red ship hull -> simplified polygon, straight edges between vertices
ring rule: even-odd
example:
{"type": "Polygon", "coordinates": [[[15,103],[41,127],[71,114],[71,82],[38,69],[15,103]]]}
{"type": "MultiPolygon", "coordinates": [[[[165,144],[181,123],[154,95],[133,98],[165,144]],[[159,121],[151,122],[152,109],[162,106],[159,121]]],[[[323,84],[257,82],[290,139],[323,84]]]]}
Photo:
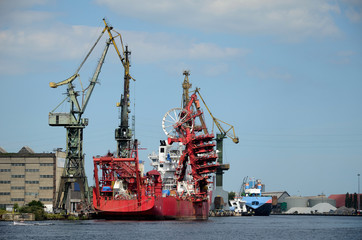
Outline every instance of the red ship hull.
{"type": "Polygon", "coordinates": [[[163,180],[160,173],[156,170],[152,170],[143,175],[140,170],[138,155],[138,144],[137,140],[133,140],[133,147],[123,149],[122,154],[128,157],[116,157],[109,152],[106,156],[93,158],[94,170],[95,186],[93,190],[93,206],[98,214],[94,217],[108,219],[125,219],[129,220],[150,219],[202,220],[207,220],[209,213],[208,187],[210,174],[215,173],[219,165],[215,163],[217,156],[214,150],[215,145],[212,141],[214,135],[208,133],[202,117],[202,113],[195,93],[189,102],[182,112],[175,114],[174,117],[178,116],[182,117],[183,121],[177,121],[174,127],[178,133],[176,137],[168,138],[168,144],[170,145],[175,142],[181,142],[185,147],[178,161],[178,165],[175,169],[175,173],[174,177],[175,185],[171,189],[164,189],[163,180]],[[196,117],[200,118],[201,127],[193,129],[196,117]],[[185,181],[187,174],[191,175],[193,179],[185,181]],[[191,166],[191,171],[187,173],[187,166],[191,166]],[[176,183],[182,183],[180,187],[176,186],[176,183]],[[195,104],[195,108],[191,107],[195,104]],[[187,187],[183,186],[187,183],[187,187]]]}
{"type": "MultiPolygon", "coordinates": [[[[209,213],[209,203],[206,201],[194,202],[187,199],[182,199],[172,196],[160,197],[152,197],[144,197],[140,205],[137,199],[125,200],[108,200],[102,199],[99,206],[94,206],[97,211],[96,218],[107,219],[141,220],[207,220],[209,213]]],[[[93,199],[94,203],[97,199],[93,199]]]]}

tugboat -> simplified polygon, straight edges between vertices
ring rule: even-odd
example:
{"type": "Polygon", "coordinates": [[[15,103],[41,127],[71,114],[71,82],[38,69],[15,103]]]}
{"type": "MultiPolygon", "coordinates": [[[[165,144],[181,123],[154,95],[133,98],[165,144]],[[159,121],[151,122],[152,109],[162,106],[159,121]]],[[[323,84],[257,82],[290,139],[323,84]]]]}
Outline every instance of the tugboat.
{"type": "Polygon", "coordinates": [[[241,213],[243,215],[250,215],[250,214],[258,216],[269,216],[271,212],[272,206],[272,197],[266,196],[262,196],[262,184],[260,179],[255,180],[255,178],[251,178],[245,177],[242,184],[240,192],[234,199],[230,201],[230,205],[235,207],[235,212],[241,213]]]}

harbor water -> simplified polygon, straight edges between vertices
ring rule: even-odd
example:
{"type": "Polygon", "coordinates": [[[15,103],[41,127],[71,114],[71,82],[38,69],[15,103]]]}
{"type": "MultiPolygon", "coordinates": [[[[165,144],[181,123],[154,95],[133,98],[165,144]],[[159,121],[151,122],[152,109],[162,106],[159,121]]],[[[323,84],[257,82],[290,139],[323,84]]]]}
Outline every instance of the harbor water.
{"type": "Polygon", "coordinates": [[[299,216],[291,215],[287,216],[277,215],[273,215],[265,217],[261,216],[241,217],[213,217],[206,221],[110,221],[96,220],[74,221],[55,221],[25,222],[24,225],[14,225],[13,222],[3,221],[0,222],[0,239],[67,239],[109,240],[118,239],[137,239],[158,240],[167,239],[178,240],[199,239],[203,240],[216,239],[230,240],[231,239],[350,239],[362,239],[362,217],[340,216],[299,216]]]}

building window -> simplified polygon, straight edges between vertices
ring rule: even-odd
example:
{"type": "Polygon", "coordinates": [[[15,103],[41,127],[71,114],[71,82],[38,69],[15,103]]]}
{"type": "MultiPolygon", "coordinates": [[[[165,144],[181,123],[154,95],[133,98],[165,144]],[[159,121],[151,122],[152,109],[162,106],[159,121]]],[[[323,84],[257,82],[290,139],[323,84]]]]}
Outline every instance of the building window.
{"type": "Polygon", "coordinates": [[[24,175],[11,175],[12,178],[23,178],[26,176],[24,175]]]}
{"type": "Polygon", "coordinates": [[[12,170],[8,169],[0,169],[0,172],[10,172],[12,170]]]}
{"type": "Polygon", "coordinates": [[[25,181],[25,184],[39,184],[39,181],[25,181]]]}
{"type": "Polygon", "coordinates": [[[24,201],[24,198],[11,198],[11,201],[20,202],[20,201],[24,201]]]}
{"type": "Polygon", "coordinates": [[[0,184],[10,184],[12,182],[10,181],[0,181],[0,184]]]}
{"type": "Polygon", "coordinates": [[[29,172],[39,172],[39,169],[27,169],[24,171],[29,172]]]}
{"type": "Polygon", "coordinates": [[[40,178],[53,178],[53,175],[40,175],[40,178]]]}
{"type": "Polygon", "coordinates": [[[26,192],[25,195],[30,196],[37,196],[38,194],[39,193],[31,192],[26,192]]]}
{"type": "Polygon", "coordinates": [[[40,166],[52,166],[55,164],[51,163],[40,163],[40,166]]]}
{"type": "Polygon", "coordinates": [[[25,163],[11,163],[11,166],[25,166],[25,163]]]}
{"type": "Polygon", "coordinates": [[[10,195],[10,192],[0,192],[0,195],[10,195]]]}
{"type": "Polygon", "coordinates": [[[40,190],[48,190],[53,189],[53,187],[39,187],[40,190]]]}
{"type": "Polygon", "coordinates": [[[23,190],[26,188],[23,186],[12,186],[11,189],[14,190],[23,190]]]}
{"type": "Polygon", "coordinates": [[[40,198],[39,200],[42,202],[51,202],[54,200],[51,198],[40,198]]]}

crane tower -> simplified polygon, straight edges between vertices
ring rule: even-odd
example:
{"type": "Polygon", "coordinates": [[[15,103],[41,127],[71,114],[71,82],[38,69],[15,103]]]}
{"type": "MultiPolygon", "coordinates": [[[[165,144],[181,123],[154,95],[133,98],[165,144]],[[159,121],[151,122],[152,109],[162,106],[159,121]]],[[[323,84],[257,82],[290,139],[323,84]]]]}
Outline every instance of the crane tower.
{"type": "Polygon", "coordinates": [[[239,138],[235,135],[235,131],[233,126],[219,119],[215,118],[206,104],[200,93],[199,89],[196,87],[196,92],[199,96],[213,120],[214,123],[218,129],[220,133],[217,133],[215,138],[216,142],[216,147],[218,154],[218,160],[219,165],[216,171],[216,187],[213,192],[211,210],[219,209],[228,210],[228,194],[223,188],[223,177],[224,171],[229,170],[230,166],[229,164],[223,164],[223,140],[228,136],[235,144],[239,143],[239,138]]]}
{"type": "MultiPolygon", "coordinates": [[[[59,185],[58,193],[55,201],[54,208],[56,211],[65,210],[71,211],[69,192],[72,184],[76,182],[79,186],[81,194],[81,200],[84,205],[82,206],[82,210],[87,210],[87,207],[90,206],[90,197],[84,165],[83,142],[83,130],[88,124],[88,119],[82,117],[96,84],[109,47],[112,44],[115,48],[124,68],[129,67],[129,62],[122,57],[115,42],[115,37],[119,36],[122,43],[122,39],[120,34],[114,37],[111,32],[113,28],[103,19],[105,26],[100,35],[74,74],[67,79],[58,83],[52,82],[49,84],[51,88],[56,88],[63,85],[67,85],[66,97],[53,111],[49,113],[49,126],[62,126],[66,128],[66,156],[64,170],[59,185]],[[79,76],[79,72],[82,67],[103,35],[107,30],[109,37],[107,40],[99,62],[87,88],[83,92],[83,98],[81,104],[78,100],[79,94],[75,89],[73,82],[79,76]],[[54,111],[67,99],[70,104],[70,111],[67,113],[54,111]]],[[[128,53],[127,49],[123,52],[128,60],[128,53]]],[[[126,70],[125,70],[128,80],[131,78],[126,70]]],[[[128,118],[126,123],[124,124],[128,126],[128,118]]],[[[124,96],[127,96],[126,91],[124,96]]]]}

